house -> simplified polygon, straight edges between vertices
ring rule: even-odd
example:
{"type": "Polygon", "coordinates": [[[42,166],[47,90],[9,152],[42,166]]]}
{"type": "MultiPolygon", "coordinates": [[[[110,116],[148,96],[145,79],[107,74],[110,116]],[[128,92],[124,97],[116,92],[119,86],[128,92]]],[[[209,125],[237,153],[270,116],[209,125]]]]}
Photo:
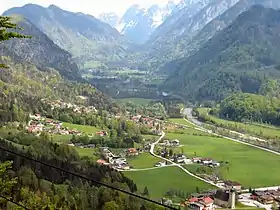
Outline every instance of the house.
{"type": "Polygon", "coordinates": [[[180,145],[180,141],[176,139],[174,140],[172,140],[171,143],[172,146],[179,146],[180,145]]]}
{"type": "Polygon", "coordinates": [[[96,145],[94,144],[87,144],[89,145],[85,145],[84,148],[95,148],[96,145]]]}
{"type": "Polygon", "coordinates": [[[228,189],[241,190],[242,187],[241,184],[235,181],[233,181],[227,180],[229,181],[225,181],[224,184],[226,189],[228,189]]]}
{"type": "Polygon", "coordinates": [[[96,135],[102,136],[100,137],[107,136],[108,135],[106,131],[103,130],[103,131],[96,132],[96,135]]]}
{"type": "Polygon", "coordinates": [[[199,163],[200,162],[202,158],[198,157],[194,157],[193,159],[192,157],[192,162],[195,163],[199,163]]]}
{"type": "Polygon", "coordinates": [[[201,161],[202,164],[207,165],[212,164],[213,160],[210,158],[202,158],[201,161]]]}
{"type": "Polygon", "coordinates": [[[138,155],[138,152],[136,148],[129,148],[128,150],[127,148],[127,152],[129,156],[134,155],[134,156],[138,155]]]}
{"type": "Polygon", "coordinates": [[[96,161],[98,164],[102,165],[106,164],[106,161],[102,159],[100,159],[96,161]]]}
{"type": "Polygon", "coordinates": [[[187,201],[188,206],[190,209],[199,210],[214,210],[214,200],[211,198],[207,196],[208,197],[196,198],[192,198],[187,201]]]}
{"type": "Polygon", "coordinates": [[[211,165],[214,167],[220,167],[220,163],[216,161],[213,161],[211,165]]]}
{"type": "Polygon", "coordinates": [[[259,202],[266,205],[271,204],[274,202],[274,198],[270,195],[261,195],[263,196],[259,196],[257,199],[259,202]]]}
{"type": "Polygon", "coordinates": [[[155,167],[161,167],[166,165],[166,163],[164,162],[157,162],[159,163],[155,164],[155,167]]]}
{"type": "Polygon", "coordinates": [[[187,161],[185,156],[180,156],[182,157],[177,157],[177,163],[186,163],[187,161]]]}
{"type": "Polygon", "coordinates": [[[163,144],[166,146],[170,146],[170,144],[169,140],[163,140],[163,144]]]}

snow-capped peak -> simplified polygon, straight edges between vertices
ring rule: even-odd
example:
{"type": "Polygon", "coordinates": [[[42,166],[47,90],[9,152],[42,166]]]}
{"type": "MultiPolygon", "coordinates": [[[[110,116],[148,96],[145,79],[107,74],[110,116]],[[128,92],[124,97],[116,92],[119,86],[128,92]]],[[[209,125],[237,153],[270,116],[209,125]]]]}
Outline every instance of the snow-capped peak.
{"type": "MultiPolygon", "coordinates": [[[[133,41],[138,43],[142,43],[146,41],[154,30],[163,23],[166,18],[171,15],[175,11],[179,11],[177,10],[185,5],[185,1],[190,1],[188,0],[170,0],[167,4],[162,6],[158,5],[153,5],[148,8],[144,8],[138,5],[132,5],[124,14],[121,18],[116,18],[112,13],[105,15],[100,16],[100,19],[114,27],[121,33],[123,34],[133,41]],[[118,19],[117,22],[114,21],[118,19]]],[[[190,0],[193,1],[195,0],[190,0]]]]}

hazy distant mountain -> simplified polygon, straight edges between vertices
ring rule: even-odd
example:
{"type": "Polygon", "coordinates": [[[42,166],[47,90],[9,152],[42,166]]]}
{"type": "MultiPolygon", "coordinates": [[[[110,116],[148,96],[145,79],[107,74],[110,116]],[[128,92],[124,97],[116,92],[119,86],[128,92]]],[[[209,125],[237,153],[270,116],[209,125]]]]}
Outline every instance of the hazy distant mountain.
{"type": "Polygon", "coordinates": [[[118,23],[120,18],[119,17],[118,15],[112,12],[110,13],[103,13],[99,15],[98,19],[99,19],[104,22],[109,24],[110,25],[115,28],[116,27],[118,23]]]}
{"type": "MultiPolygon", "coordinates": [[[[252,6],[258,4],[263,6],[267,8],[279,9],[280,7],[280,1],[278,0],[241,0],[238,2],[225,12],[221,15],[211,21],[188,43],[188,47],[192,49],[197,49],[209,39],[217,33],[233,22],[237,17],[238,15],[247,10],[252,6]]],[[[183,46],[181,47],[185,47],[187,46],[183,46]]]]}
{"type": "Polygon", "coordinates": [[[19,14],[27,18],[42,31],[46,34],[58,45],[62,48],[72,53],[80,64],[86,64],[92,60],[99,62],[102,62],[108,60],[121,59],[122,55],[121,55],[124,50],[122,47],[122,36],[116,29],[92,16],[81,13],[76,13],[65,11],[54,5],[52,5],[46,8],[33,4],[28,4],[22,7],[17,7],[10,9],[4,13],[4,15],[19,14]]]}
{"type": "Polygon", "coordinates": [[[180,0],[174,1],[170,0],[168,4],[162,7],[156,5],[150,6],[152,7],[146,9],[142,8],[138,5],[132,5],[125,13],[122,17],[117,17],[117,15],[113,13],[103,14],[99,17],[99,19],[109,24],[117,29],[122,34],[128,39],[134,42],[139,44],[143,43],[148,40],[150,36],[156,28],[162,24],[168,16],[177,11],[185,5],[185,0],[180,0]]]}
{"type": "Polygon", "coordinates": [[[10,56],[24,62],[28,62],[33,64],[39,68],[52,68],[57,70],[62,75],[70,79],[78,80],[80,76],[77,64],[74,62],[70,53],[62,49],[58,46],[41,31],[32,23],[27,19],[18,15],[13,17],[13,21],[16,21],[19,26],[24,29],[21,33],[32,36],[31,38],[25,39],[14,39],[7,41],[3,43],[3,49],[1,46],[1,55],[5,55],[10,56]]]}

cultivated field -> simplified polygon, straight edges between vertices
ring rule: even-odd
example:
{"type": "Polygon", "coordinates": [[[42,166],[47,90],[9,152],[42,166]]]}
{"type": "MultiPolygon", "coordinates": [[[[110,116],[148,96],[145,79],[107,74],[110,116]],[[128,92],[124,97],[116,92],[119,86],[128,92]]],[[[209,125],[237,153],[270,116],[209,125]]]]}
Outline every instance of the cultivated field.
{"type": "Polygon", "coordinates": [[[198,190],[203,190],[212,189],[213,187],[207,184],[188,175],[180,169],[176,167],[171,166],[169,167],[161,168],[144,171],[136,171],[124,172],[124,174],[132,179],[138,186],[139,192],[143,192],[143,190],[147,185],[149,192],[151,199],[158,199],[165,195],[166,192],[170,190],[180,190],[186,193],[192,193],[198,190]]]}
{"type": "Polygon", "coordinates": [[[240,182],[245,188],[254,187],[276,186],[280,184],[280,179],[278,174],[280,173],[280,156],[245,145],[225,139],[216,137],[184,134],[167,133],[167,137],[171,139],[179,139],[183,147],[174,149],[179,152],[183,150],[188,157],[196,156],[213,158],[214,160],[228,162],[227,166],[222,168],[221,172],[224,179],[234,180],[240,182]]]}
{"type": "Polygon", "coordinates": [[[168,121],[180,124],[192,127],[195,127],[190,123],[189,123],[182,118],[169,118],[168,121]]]}
{"type": "Polygon", "coordinates": [[[130,166],[131,165],[132,165],[134,169],[150,168],[154,167],[154,163],[155,164],[161,160],[153,156],[149,153],[143,153],[138,156],[129,158],[127,159],[130,166]]]}
{"type": "Polygon", "coordinates": [[[84,125],[73,124],[64,122],[63,125],[65,127],[67,127],[71,129],[75,129],[86,134],[94,134],[99,131],[101,130],[97,128],[92,126],[84,125]]]}

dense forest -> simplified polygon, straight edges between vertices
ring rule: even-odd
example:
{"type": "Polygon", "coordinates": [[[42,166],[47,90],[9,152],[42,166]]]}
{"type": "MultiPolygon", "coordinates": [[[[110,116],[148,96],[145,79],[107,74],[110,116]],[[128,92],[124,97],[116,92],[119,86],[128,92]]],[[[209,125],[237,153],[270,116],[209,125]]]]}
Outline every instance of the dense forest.
{"type": "MultiPolygon", "coordinates": [[[[1,150],[0,158],[1,162],[12,161],[12,164],[6,163],[0,165],[1,181],[1,195],[21,204],[29,209],[125,209],[161,209],[154,205],[115,191],[64,172],[45,165],[1,150]]],[[[3,139],[0,139],[0,146],[12,151],[43,162],[86,177],[91,180],[107,184],[111,186],[131,192],[137,192],[137,187],[132,181],[122,175],[122,174],[107,167],[97,165],[89,158],[85,158],[81,159],[75,150],[65,145],[60,145],[51,143],[48,135],[43,135],[34,141],[31,140],[31,145],[27,147],[24,146],[20,148],[10,143],[3,139]]],[[[15,209],[15,205],[2,199],[0,203],[2,209],[15,209]]]]}
{"type": "Polygon", "coordinates": [[[245,93],[243,94],[235,94],[228,97],[221,102],[219,110],[219,115],[224,118],[237,121],[252,121],[270,123],[276,125],[280,125],[280,115],[279,111],[280,105],[280,100],[276,98],[272,98],[270,97],[252,94],[245,93]]]}

